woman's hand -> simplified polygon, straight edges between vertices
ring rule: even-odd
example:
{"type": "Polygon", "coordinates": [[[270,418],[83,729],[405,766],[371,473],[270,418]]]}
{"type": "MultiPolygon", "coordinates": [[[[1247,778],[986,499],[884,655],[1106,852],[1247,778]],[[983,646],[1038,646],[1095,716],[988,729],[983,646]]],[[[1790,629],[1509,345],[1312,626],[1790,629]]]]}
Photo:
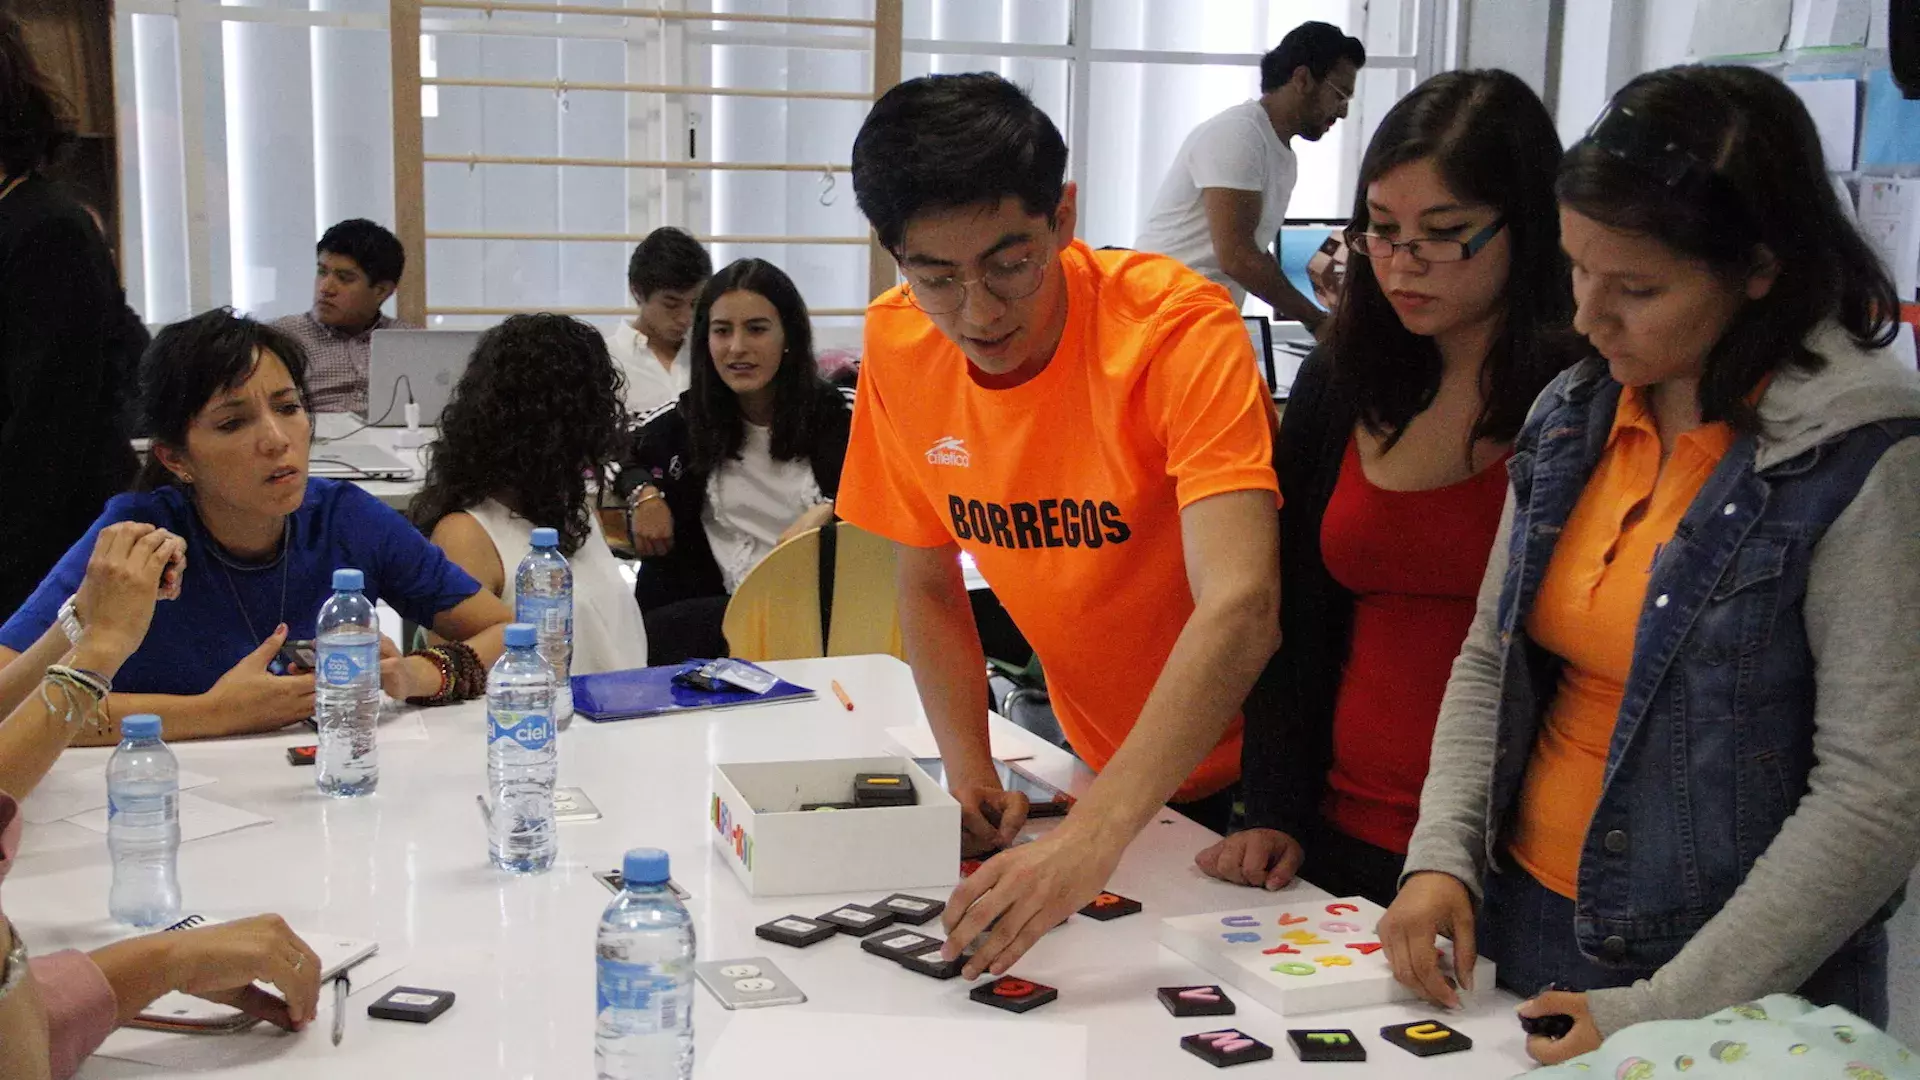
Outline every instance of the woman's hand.
{"type": "Polygon", "coordinates": [[[381,678],[383,691],[390,697],[400,701],[436,696],[442,688],[442,675],[439,667],[423,656],[403,656],[395,645],[383,635],[381,641],[381,678]]]}
{"type": "Polygon", "coordinates": [[[278,915],[259,916],[185,931],[174,931],[123,940],[90,954],[115,992],[121,1024],[127,1022],[166,992],[176,991],[227,1005],[289,1030],[297,1030],[314,1019],[320,990],[321,961],[278,915]],[[252,984],[258,979],[280,989],[284,1001],[252,984]]]}
{"type": "Polygon", "coordinates": [[[835,506],[832,500],[815,505],[804,512],[779,536],[778,543],[783,543],[794,537],[815,529],[823,528],[834,519],[835,506]]]}
{"type": "Polygon", "coordinates": [[[1303,846],[1289,834],[1273,829],[1257,828],[1244,830],[1223,839],[1196,855],[1195,864],[1207,875],[1232,883],[1277,890],[1292,881],[1304,860],[1303,846]]]}
{"type": "MultiPolygon", "coordinates": [[[[632,526],[631,540],[636,554],[643,559],[664,556],[672,551],[674,540],[674,529],[671,511],[663,498],[648,498],[631,510],[632,526]]],[[[642,488],[643,493],[651,495],[655,489],[642,488]]]]}
{"type": "Polygon", "coordinates": [[[1438,950],[1433,941],[1438,934],[1453,939],[1456,974],[1461,986],[1471,992],[1476,955],[1473,902],[1467,886],[1449,874],[1431,871],[1416,873],[1407,879],[1377,930],[1397,981],[1429,1001],[1447,1008],[1460,1007],[1459,995],[1440,970],[1438,950]]]}
{"type": "Polygon", "coordinates": [[[1531,1018],[1565,1014],[1574,1020],[1574,1027],[1558,1040],[1542,1035],[1529,1036],[1526,1051],[1538,1062],[1549,1066],[1598,1049],[1604,1041],[1592,1017],[1585,993],[1549,991],[1521,1004],[1516,1011],[1520,1017],[1531,1018]]]}
{"type": "Polygon", "coordinates": [[[208,692],[221,712],[240,720],[246,731],[269,731],[312,717],[314,705],[314,678],[310,675],[275,675],[268,668],[286,641],[288,629],[283,623],[253,652],[236,663],[208,692]]]}
{"type": "Polygon", "coordinates": [[[185,541],[174,534],[144,522],[122,522],[107,526],[99,534],[74,602],[83,630],[77,648],[85,665],[110,676],[138,649],[149,629],[155,607],[170,579],[176,592],[186,553],[185,541]]]}

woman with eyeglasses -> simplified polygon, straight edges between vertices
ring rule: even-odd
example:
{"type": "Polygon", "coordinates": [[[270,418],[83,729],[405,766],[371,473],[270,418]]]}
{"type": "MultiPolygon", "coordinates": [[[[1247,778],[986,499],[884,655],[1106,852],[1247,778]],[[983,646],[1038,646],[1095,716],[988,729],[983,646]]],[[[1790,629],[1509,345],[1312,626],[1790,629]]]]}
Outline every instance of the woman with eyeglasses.
{"type": "Polygon", "coordinates": [[[726,655],[721,627],[727,601],[747,575],[780,541],[831,522],[850,430],[851,394],[827,383],[817,374],[809,315],[799,291],[783,270],[763,260],[742,258],[709,279],[695,307],[691,335],[691,381],[688,392],[644,418],[618,478],[631,513],[633,545],[643,560],[635,591],[645,622],[651,663],[726,655]]]}
{"type": "Polygon", "coordinates": [[[1558,339],[1571,313],[1551,189],[1560,149],[1551,115],[1523,81],[1503,71],[1462,71],[1430,78],[1395,105],[1377,129],[1363,161],[1348,239],[1354,255],[1330,340],[1303,364],[1281,423],[1278,457],[1282,484],[1282,639],[1270,722],[1247,725],[1242,762],[1247,827],[1199,854],[1200,869],[1228,881],[1276,890],[1298,874],[1333,893],[1391,902],[1418,811],[1431,737],[1451,663],[1467,630],[1507,484],[1506,459],[1530,402],[1573,354],[1558,339]]]}
{"type": "Polygon", "coordinates": [[[1534,1034],[1529,1052],[1550,1063],[1596,1048],[1604,1036],[1641,1020],[1697,1017],[1777,991],[1844,1007],[1878,1026],[1887,1021],[1885,924],[1920,853],[1920,377],[1891,354],[1897,294],[1835,195],[1814,126],[1797,96],[1771,75],[1745,67],[1687,67],[1651,73],[1628,84],[1562,164],[1556,186],[1577,307],[1575,326],[1595,352],[1542,393],[1514,446],[1512,491],[1471,628],[1447,689],[1402,890],[1379,929],[1398,979],[1440,1003],[1457,1000],[1434,960],[1434,933],[1450,933],[1463,960],[1482,950],[1498,962],[1501,985],[1532,995],[1521,1015],[1570,1017],[1564,1035],[1534,1034]]]}

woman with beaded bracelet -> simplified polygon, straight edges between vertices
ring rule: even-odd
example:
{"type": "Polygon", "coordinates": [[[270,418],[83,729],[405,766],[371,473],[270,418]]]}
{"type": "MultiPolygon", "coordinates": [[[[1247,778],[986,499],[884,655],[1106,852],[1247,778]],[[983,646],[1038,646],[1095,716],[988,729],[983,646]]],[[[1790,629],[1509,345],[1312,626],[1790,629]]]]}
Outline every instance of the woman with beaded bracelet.
{"type": "MultiPolygon", "coordinates": [[[[170,990],[187,993],[241,1009],[286,1029],[299,1030],[314,1017],[319,989],[320,960],[278,916],[264,915],[196,929],[124,939],[86,954],[67,949],[28,960],[26,942],[0,913],[0,1077],[68,1077],[106,1036],[170,990]],[[279,998],[253,985],[256,978],[280,988],[279,998]]],[[[0,857],[0,881],[6,877],[22,829],[16,799],[28,796],[77,734],[101,724],[113,680],[146,636],[158,600],[176,597],[187,546],[180,537],[148,523],[121,522],[101,528],[72,604],[85,628],[71,643],[61,629],[53,626],[27,651],[0,670],[0,857]]]]}
{"type": "Polygon", "coordinates": [[[403,658],[390,644],[383,650],[382,685],[389,696],[434,704],[482,694],[487,667],[502,649],[501,632],[510,615],[503,603],[448,559],[395,511],[352,484],[307,476],[312,428],[306,407],[306,358],[299,344],[271,328],[221,309],[163,329],[142,361],[141,399],[155,443],[136,492],[114,497],[98,520],[0,630],[0,664],[27,650],[53,625],[73,634],[72,620],[60,618],[63,602],[75,593],[99,531],[115,522],[140,520],[183,537],[188,551],[182,599],[161,608],[146,639],[120,670],[106,723],[77,734],[77,744],[111,744],[119,739],[113,718],[134,713],[158,713],[170,741],[268,731],[309,718],[313,707],[313,679],[286,672],[276,659],[288,638],[311,638],[335,568],[354,567],[365,572],[368,598],[387,601],[403,616],[429,627],[448,643],[403,658]]]}

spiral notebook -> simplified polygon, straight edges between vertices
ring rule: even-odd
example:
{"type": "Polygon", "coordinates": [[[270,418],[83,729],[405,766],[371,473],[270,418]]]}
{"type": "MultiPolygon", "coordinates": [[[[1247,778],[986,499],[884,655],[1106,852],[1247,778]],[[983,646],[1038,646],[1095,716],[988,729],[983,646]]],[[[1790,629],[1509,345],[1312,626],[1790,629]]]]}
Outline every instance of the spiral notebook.
{"type": "MultiPolygon", "coordinates": [[[[258,1018],[236,1008],[179,992],[170,992],[148,1005],[128,1026],[171,1033],[230,1034],[245,1030],[259,1022],[258,1018]]],[[[302,939],[313,949],[321,964],[321,980],[323,984],[372,956],[378,951],[378,942],[320,934],[301,934],[302,939]]],[[[166,928],[165,933],[212,925],[200,915],[191,915],[166,928]]],[[[273,987],[263,985],[261,989],[277,994],[273,987]]]]}
{"type": "Polygon", "coordinates": [[[712,692],[677,684],[673,680],[680,672],[702,666],[709,661],[696,659],[680,664],[575,676],[571,678],[575,713],[597,723],[706,710],[804,700],[814,697],[815,691],[776,678],[774,685],[762,694],[739,690],[712,692]]]}

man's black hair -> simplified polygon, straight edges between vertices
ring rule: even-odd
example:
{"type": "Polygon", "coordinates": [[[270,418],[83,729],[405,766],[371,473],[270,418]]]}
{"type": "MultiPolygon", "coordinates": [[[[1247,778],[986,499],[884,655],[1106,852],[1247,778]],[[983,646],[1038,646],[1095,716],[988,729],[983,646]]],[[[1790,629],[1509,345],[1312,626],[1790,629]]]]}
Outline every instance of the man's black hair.
{"type": "Polygon", "coordinates": [[[660,290],[691,290],[703,285],[714,273],[710,254],[692,235],[677,227],[665,226],[653,230],[637,245],[630,258],[628,270],[629,286],[637,298],[644,298],[660,290]]]}
{"type": "Polygon", "coordinates": [[[403,245],[393,233],[374,222],[364,219],[348,219],[327,229],[317,245],[317,254],[333,254],[353,259],[372,284],[398,283],[404,271],[405,255],[403,245]]]}
{"type": "Polygon", "coordinates": [[[1068,149],[1057,127],[1021,88],[994,73],[929,75],[895,85],[876,102],[855,139],[852,155],[852,180],[858,206],[874,228],[883,247],[897,252],[909,220],[925,211],[997,203],[1009,196],[1018,198],[1028,215],[1052,215],[1062,198],[1068,149]]]}
{"type": "Polygon", "coordinates": [[[1341,60],[1349,61],[1357,69],[1365,66],[1366,49],[1360,40],[1325,22],[1309,21],[1291,30],[1275,48],[1263,56],[1261,63],[1261,93],[1270,93],[1287,84],[1298,67],[1305,66],[1314,79],[1323,81],[1341,60]]]}

